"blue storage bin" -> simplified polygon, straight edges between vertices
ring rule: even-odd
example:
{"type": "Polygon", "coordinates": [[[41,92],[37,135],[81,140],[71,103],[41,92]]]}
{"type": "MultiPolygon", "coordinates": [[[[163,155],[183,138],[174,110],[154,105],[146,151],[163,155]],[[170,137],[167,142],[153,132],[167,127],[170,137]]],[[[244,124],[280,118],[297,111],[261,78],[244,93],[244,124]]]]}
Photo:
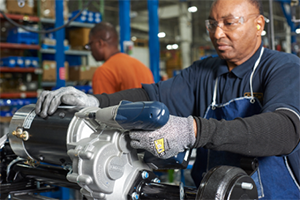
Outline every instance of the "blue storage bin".
{"type": "MultiPolygon", "coordinates": [[[[41,47],[43,49],[55,49],[56,47],[57,46],[53,45],[42,44],[41,47]]],[[[64,49],[65,51],[70,49],[70,46],[68,45],[63,47],[65,48],[64,49]]]]}
{"type": "MultiPolygon", "coordinates": [[[[74,21],[79,22],[86,22],[87,20],[89,11],[88,10],[84,10],[74,21]]],[[[71,19],[77,15],[80,11],[78,10],[74,11],[73,11],[70,16],[69,19],[71,19]]]]}
{"type": "Polygon", "coordinates": [[[38,33],[29,32],[24,30],[20,28],[14,28],[10,30],[9,29],[7,40],[7,42],[11,43],[26,44],[30,45],[31,44],[37,44],[39,43],[38,38],[38,33]]]}
{"type": "Polygon", "coordinates": [[[0,107],[7,106],[13,106],[22,107],[29,104],[35,104],[37,100],[37,98],[29,98],[25,99],[0,99],[0,107]]]}
{"type": "Polygon", "coordinates": [[[100,12],[94,12],[94,23],[100,23],[102,20],[102,16],[100,12]]]}
{"type": "Polygon", "coordinates": [[[70,67],[74,66],[78,66],[82,65],[82,58],[80,56],[74,55],[66,55],[65,57],[65,61],[66,61],[68,62],[70,67]]]}
{"type": "Polygon", "coordinates": [[[15,56],[8,56],[10,57],[1,58],[1,64],[0,64],[1,66],[12,67],[24,67],[25,65],[24,66],[24,61],[23,57],[15,56]]]}
{"type": "Polygon", "coordinates": [[[89,15],[86,20],[87,23],[94,23],[94,17],[92,16],[90,17],[89,15]]]}
{"type": "Polygon", "coordinates": [[[18,110],[22,107],[26,105],[35,103],[37,100],[37,98],[30,98],[28,99],[1,99],[0,102],[0,116],[3,117],[12,117],[15,113],[18,110]]]}
{"type": "Polygon", "coordinates": [[[85,93],[90,94],[92,94],[92,87],[88,85],[83,85],[85,86],[73,86],[77,89],[80,90],[85,93]]]}
{"type": "Polygon", "coordinates": [[[24,63],[25,67],[33,67],[37,68],[39,64],[39,58],[37,57],[24,57],[24,63]]]}

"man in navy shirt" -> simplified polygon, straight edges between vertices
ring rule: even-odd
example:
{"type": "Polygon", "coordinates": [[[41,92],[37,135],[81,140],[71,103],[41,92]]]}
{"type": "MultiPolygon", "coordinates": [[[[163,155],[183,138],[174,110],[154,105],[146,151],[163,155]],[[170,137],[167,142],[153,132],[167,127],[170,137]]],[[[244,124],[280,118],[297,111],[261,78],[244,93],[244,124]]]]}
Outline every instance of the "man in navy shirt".
{"type": "Polygon", "coordinates": [[[169,158],[187,149],[197,148],[197,158],[192,171],[192,176],[197,187],[201,181],[203,173],[218,165],[226,165],[239,166],[242,158],[254,158],[258,160],[259,166],[251,175],[256,184],[260,198],[271,199],[300,199],[299,172],[299,143],[300,133],[299,129],[300,101],[300,59],[294,55],[271,50],[263,47],[261,37],[265,24],[259,0],[217,0],[213,2],[210,14],[205,23],[212,42],[219,56],[194,62],[189,68],[182,70],[181,74],[168,80],[154,84],[145,85],[140,89],[131,89],[108,95],[104,94],[92,96],[83,93],[71,87],[62,88],[53,92],[46,91],[41,94],[36,106],[36,113],[43,117],[53,114],[60,103],[83,106],[94,106],[105,107],[119,104],[120,100],[139,101],[159,101],[164,103],[169,109],[171,115],[167,124],[156,131],[134,131],[130,133],[132,147],[146,150],[163,159],[169,158]],[[155,141],[163,138],[165,142],[165,149],[162,153],[155,148],[155,141]]]}

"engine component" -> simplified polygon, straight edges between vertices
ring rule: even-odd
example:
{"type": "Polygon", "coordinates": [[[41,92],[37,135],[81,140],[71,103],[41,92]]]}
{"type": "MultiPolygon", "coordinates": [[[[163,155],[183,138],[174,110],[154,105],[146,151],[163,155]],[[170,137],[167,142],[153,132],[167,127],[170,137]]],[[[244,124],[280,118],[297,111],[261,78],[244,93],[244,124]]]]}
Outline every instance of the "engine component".
{"type": "MultiPolygon", "coordinates": [[[[80,192],[88,199],[110,200],[121,199],[204,199],[212,197],[206,194],[210,190],[209,194],[216,193],[213,198],[217,198],[221,192],[229,199],[246,194],[251,199],[256,199],[255,186],[253,180],[240,170],[231,167],[223,166],[206,174],[197,195],[197,189],[171,185],[161,184],[147,163],[143,160],[144,152],[139,153],[130,146],[128,131],[122,128],[111,127],[101,121],[98,115],[102,109],[94,107],[81,108],[71,107],[61,107],[52,115],[45,119],[35,115],[35,105],[27,105],[18,110],[13,117],[10,124],[9,143],[12,150],[19,157],[11,162],[7,168],[7,179],[11,182],[30,179],[61,185],[72,188],[80,188],[80,192]],[[22,161],[27,159],[27,165],[22,161]]],[[[5,192],[10,187],[1,183],[0,187],[5,186],[5,192]]],[[[142,121],[138,121],[139,128],[143,128],[142,121]]],[[[149,127],[156,127],[151,123],[144,123],[149,127]]],[[[131,127],[130,123],[126,123],[126,127],[131,127]]],[[[123,112],[122,116],[130,116],[123,112]]],[[[163,161],[159,164],[163,167],[163,161]]],[[[162,126],[159,122],[157,127],[162,126]]],[[[143,114],[153,117],[153,115],[143,114]]]]}

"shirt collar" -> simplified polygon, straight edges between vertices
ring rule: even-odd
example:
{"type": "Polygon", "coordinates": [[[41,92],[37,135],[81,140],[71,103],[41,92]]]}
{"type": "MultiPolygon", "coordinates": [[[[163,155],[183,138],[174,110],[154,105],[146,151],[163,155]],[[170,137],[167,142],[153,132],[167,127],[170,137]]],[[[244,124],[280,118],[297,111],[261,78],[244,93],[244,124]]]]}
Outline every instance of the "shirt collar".
{"type": "MultiPolygon", "coordinates": [[[[253,69],[254,65],[256,61],[259,57],[262,47],[262,43],[260,46],[253,56],[245,62],[240,65],[235,67],[232,71],[232,73],[236,75],[237,77],[242,78],[249,70],[253,69]]],[[[226,61],[222,59],[218,68],[217,73],[217,77],[219,77],[221,75],[229,72],[228,67],[226,61]]]]}

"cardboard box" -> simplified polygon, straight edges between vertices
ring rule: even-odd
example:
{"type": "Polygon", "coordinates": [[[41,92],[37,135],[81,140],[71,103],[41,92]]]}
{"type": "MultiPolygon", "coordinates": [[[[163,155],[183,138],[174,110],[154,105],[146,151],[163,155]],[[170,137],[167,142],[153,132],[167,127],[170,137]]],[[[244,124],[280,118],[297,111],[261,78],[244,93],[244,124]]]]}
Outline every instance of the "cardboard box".
{"type": "MultiPolygon", "coordinates": [[[[43,78],[42,76],[43,81],[56,81],[56,61],[49,61],[45,60],[42,62],[43,70],[43,78]]],[[[64,67],[61,67],[60,70],[59,74],[61,79],[69,80],[68,73],[69,75],[68,71],[69,65],[68,67],[68,62],[65,62],[64,67]]]]}
{"type": "Polygon", "coordinates": [[[75,67],[70,67],[69,70],[69,80],[74,81],[91,81],[93,77],[94,72],[96,71],[97,67],[89,66],[77,66],[75,67]]]}
{"type": "Polygon", "coordinates": [[[19,7],[18,2],[18,0],[7,0],[6,3],[6,9],[8,13],[26,14],[29,15],[35,15],[35,4],[34,0],[25,0],[25,4],[24,7],[19,7]]]}
{"type": "Polygon", "coordinates": [[[73,28],[75,29],[71,29],[68,31],[69,41],[71,48],[74,49],[80,50],[84,49],[84,47],[89,41],[89,35],[91,28],[73,28]]]}
{"type": "MultiPolygon", "coordinates": [[[[55,18],[55,0],[41,0],[41,7],[40,12],[41,10],[41,17],[48,18],[56,19],[55,18]]],[[[69,11],[68,8],[68,1],[66,0],[64,0],[63,5],[64,5],[63,16],[64,16],[64,20],[68,20],[69,11]]]]}

